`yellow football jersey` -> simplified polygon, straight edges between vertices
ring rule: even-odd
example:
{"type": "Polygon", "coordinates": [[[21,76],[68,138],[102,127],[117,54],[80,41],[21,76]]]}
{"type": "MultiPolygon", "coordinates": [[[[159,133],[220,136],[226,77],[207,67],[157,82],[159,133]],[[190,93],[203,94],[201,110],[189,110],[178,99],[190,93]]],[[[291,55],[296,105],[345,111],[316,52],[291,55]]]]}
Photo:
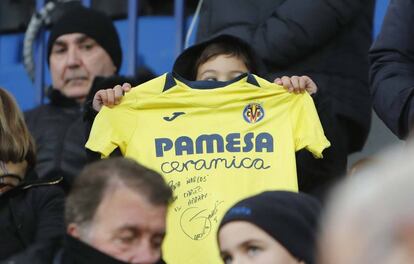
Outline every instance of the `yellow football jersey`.
{"type": "Polygon", "coordinates": [[[207,263],[221,263],[216,240],[216,231],[221,218],[229,207],[242,198],[267,190],[288,190],[297,191],[295,151],[306,148],[313,153],[315,157],[321,157],[322,150],[329,146],[321,125],[311,97],[307,93],[299,94],[290,94],[282,87],[250,74],[246,74],[229,82],[190,82],[168,73],[135,88],[125,95],[120,105],[112,108],[104,107],[96,118],[86,147],[107,157],[114,149],[119,148],[124,156],[133,158],[143,165],[160,172],[174,191],[174,198],[169,210],[167,221],[167,234],[163,246],[164,258],[168,264],[207,263]]]}

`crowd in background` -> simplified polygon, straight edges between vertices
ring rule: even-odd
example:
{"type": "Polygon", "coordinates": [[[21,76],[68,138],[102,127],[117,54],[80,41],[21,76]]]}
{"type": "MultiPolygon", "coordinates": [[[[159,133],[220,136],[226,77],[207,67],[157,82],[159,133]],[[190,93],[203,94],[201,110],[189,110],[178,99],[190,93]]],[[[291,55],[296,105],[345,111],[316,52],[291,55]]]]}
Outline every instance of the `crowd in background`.
{"type": "MultiPolygon", "coordinates": [[[[201,4],[196,44],[183,51],[176,60],[171,72],[156,78],[123,76],[118,73],[122,62],[121,41],[110,17],[99,11],[71,4],[52,25],[47,45],[47,59],[52,83],[48,90],[48,102],[23,113],[6,87],[0,87],[0,263],[176,263],[178,258],[185,263],[254,263],[356,264],[369,263],[399,264],[412,263],[414,256],[414,210],[412,193],[414,168],[409,161],[414,152],[411,144],[362,161],[348,174],[348,155],[363,149],[370,127],[372,106],[387,126],[400,138],[409,140],[413,122],[412,93],[414,86],[414,35],[410,26],[414,19],[414,0],[391,0],[378,39],[372,40],[374,0],[312,0],[260,0],[227,1],[205,0],[201,4]],[[200,211],[188,219],[173,217],[174,212],[195,210],[196,204],[184,209],[177,205],[180,183],[170,179],[165,171],[158,171],[150,165],[151,150],[143,148],[131,153],[128,147],[145,138],[131,133],[133,126],[126,117],[135,117],[136,110],[152,118],[151,108],[171,109],[170,100],[183,104],[174,94],[187,92],[183,87],[192,88],[186,103],[202,107],[207,91],[214,91],[218,103],[228,94],[219,92],[232,86],[232,103],[245,102],[245,97],[260,98],[261,104],[249,104],[242,115],[248,123],[255,123],[272,114],[262,106],[267,99],[283,98],[277,105],[290,105],[279,112],[279,116],[288,115],[289,123],[275,123],[275,129],[294,131],[282,139],[293,142],[280,163],[284,166],[271,178],[283,173],[289,183],[281,184],[268,180],[258,183],[257,163],[251,165],[237,183],[222,178],[201,200],[227,189],[241,194],[229,197],[224,210],[219,209],[223,201],[215,200],[212,212],[200,211]],[[179,226],[188,237],[184,221],[192,225],[203,220],[203,230],[183,246],[171,226],[179,226]],[[122,132],[113,133],[115,121],[107,122],[112,112],[122,132]],[[208,250],[190,245],[214,242],[208,250]],[[140,105],[143,98],[149,103],[140,105]],[[201,102],[191,96],[200,96],[201,102]]],[[[256,143],[256,150],[249,159],[261,158],[274,149],[270,134],[261,133],[264,125],[255,127],[256,139],[234,133],[227,134],[224,149],[230,152],[249,149],[249,140],[256,143]]],[[[175,155],[201,153],[196,142],[193,148],[190,137],[181,137],[174,142],[175,155]]],[[[146,135],[163,141],[156,150],[157,158],[174,147],[164,138],[158,139],[159,131],[151,131],[151,124],[145,123],[140,126],[146,135]]],[[[172,109],[162,117],[167,123],[189,113],[172,109]]],[[[214,111],[214,101],[210,109],[218,120],[222,112],[214,111]]],[[[228,167],[235,166],[237,153],[232,162],[228,167]]],[[[191,126],[202,125],[195,119],[191,126]]],[[[206,181],[204,176],[193,181],[206,181]]],[[[277,149],[283,143],[276,141],[277,149]]]]}

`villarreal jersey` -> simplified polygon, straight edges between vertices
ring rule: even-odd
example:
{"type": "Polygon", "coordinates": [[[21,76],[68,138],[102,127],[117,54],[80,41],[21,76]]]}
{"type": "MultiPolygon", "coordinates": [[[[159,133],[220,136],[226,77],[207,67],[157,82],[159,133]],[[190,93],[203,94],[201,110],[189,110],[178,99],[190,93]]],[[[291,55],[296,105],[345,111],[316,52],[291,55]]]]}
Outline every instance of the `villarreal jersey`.
{"type": "Polygon", "coordinates": [[[226,210],[237,201],[248,196],[267,190],[286,190],[297,191],[297,182],[295,152],[303,148],[309,150],[316,157],[321,157],[323,149],[329,146],[321,125],[311,97],[307,93],[299,94],[291,94],[281,87],[251,74],[246,74],[229,82],[187,82],[170,72],[133,89],[125,95],[120,105],[112,108],[103,107],[95,119],[89,139],[86,145],[88,149],[101,153],[105,158],[118,147],[123,155],[134,159],[143,165],[161,173],[173,190],[174,195],[167,219],[167,234],[163,246],[164,259],[170,264],[182,264],[193,263],[202,264],[221,263],[216,240],[217,227],[226,210]]]}

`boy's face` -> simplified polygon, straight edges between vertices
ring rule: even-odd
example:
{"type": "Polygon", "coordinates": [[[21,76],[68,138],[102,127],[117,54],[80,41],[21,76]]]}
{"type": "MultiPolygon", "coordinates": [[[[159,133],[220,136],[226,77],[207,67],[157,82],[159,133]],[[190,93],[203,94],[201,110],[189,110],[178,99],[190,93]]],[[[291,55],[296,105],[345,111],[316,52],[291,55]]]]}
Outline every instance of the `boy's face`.
{"type": "Polygon", "coordinates": [[[221,257],[225,264],[272,264],[276,263],[291,264],[305,264],[301,261],[299,261],[294,258],[285,247],[264,231],[258,227],[248,222],[242,221],[234,221],[224,225],[219,232],[218,237],[221,257]]]}
{"type": "Polygon", "coordinates": [[[244,73],[249,72],[244,62],[239,58],[232,55],[219,55],[212,58],[203,64],[201,64],[197,70],[197,74],[196,79],[198,81],[202,80],[206,81],[228,81],[233,79],[244,73]]]}

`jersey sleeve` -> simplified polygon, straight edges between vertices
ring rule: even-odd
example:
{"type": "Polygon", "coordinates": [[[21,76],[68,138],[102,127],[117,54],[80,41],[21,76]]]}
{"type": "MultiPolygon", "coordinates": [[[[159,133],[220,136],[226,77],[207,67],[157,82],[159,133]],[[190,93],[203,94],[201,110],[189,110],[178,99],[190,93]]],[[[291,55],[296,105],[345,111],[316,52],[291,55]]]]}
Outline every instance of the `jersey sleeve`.
{"type": "Polygon", "coordinates": [[[102,157],[108,157],[118,146],[123,154],[125,154],[127,146],[136,128],[136,122],[132,121],[134,120],[132,112],[121,105],[111,108],[103,107],[96,117],[93,124],[86,146],[90,150],[100,153],[102,157]]]}
{"type": "Polygon", "coordinates": [[[293,98],[291,108],[290,107],[291,114],[291,118],[293,129],[293,133],[295,141],[295,150],[297,151],[305,148],[312,153],[314,157],[318,158],[322,158],[322,151],[326,148],[330,146],[330,142],[326,138],[314,104],[313,100],[308,93],[304,93],[296,95],[292,94],[293,98]]]}

